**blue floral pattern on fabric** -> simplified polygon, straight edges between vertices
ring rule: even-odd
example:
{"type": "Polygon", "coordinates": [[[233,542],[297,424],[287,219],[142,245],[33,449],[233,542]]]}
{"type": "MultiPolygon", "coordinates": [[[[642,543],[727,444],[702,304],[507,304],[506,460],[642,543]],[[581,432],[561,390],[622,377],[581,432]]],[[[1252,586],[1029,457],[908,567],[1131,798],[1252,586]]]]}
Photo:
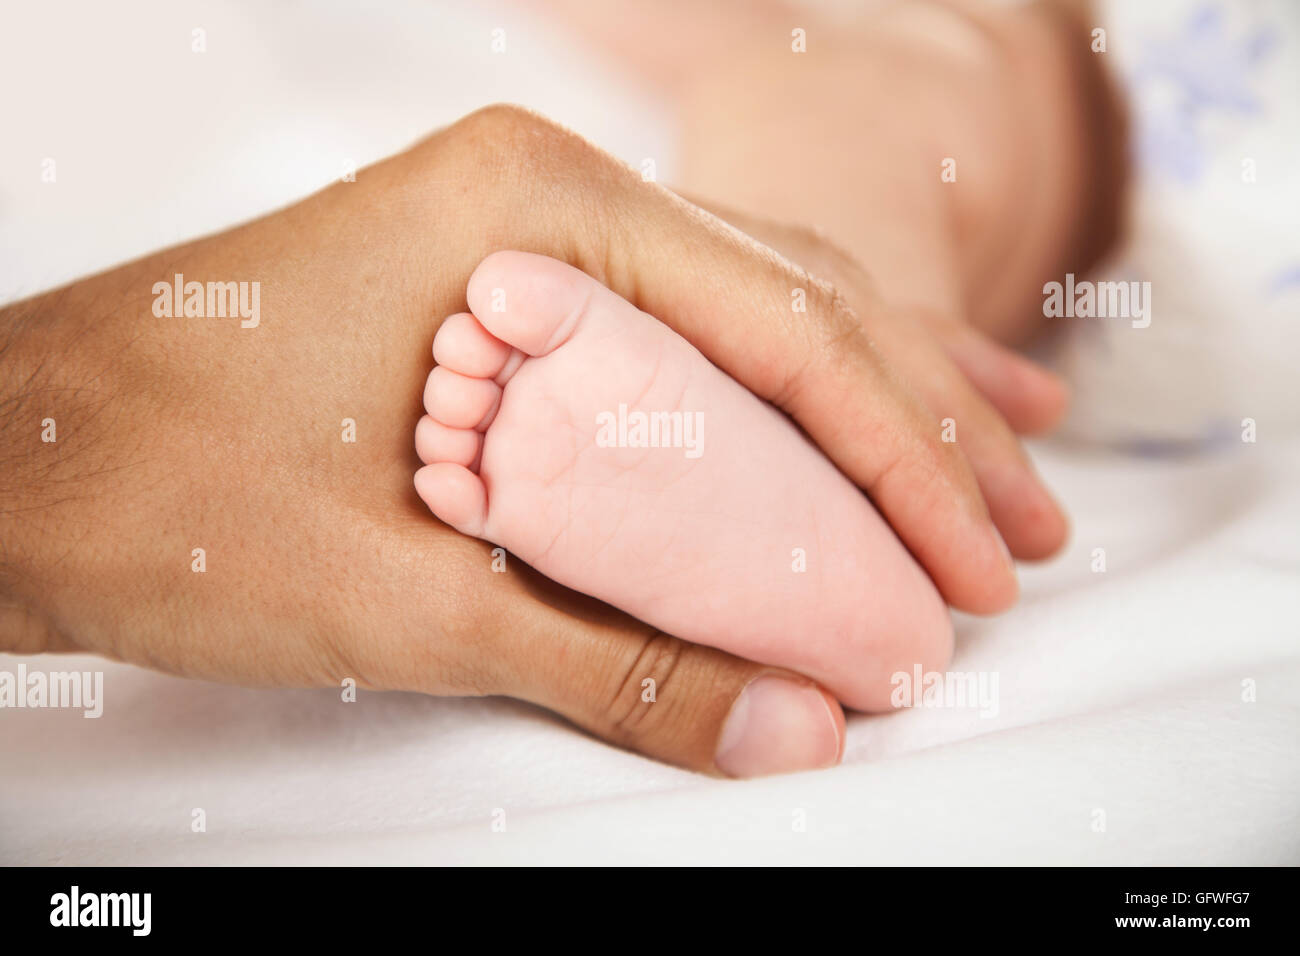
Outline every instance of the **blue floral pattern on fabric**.
{"type": "Polygon", "coordinates": [[[1176,34],[1149,39],[1131,79],[1131,90],[1144,104],[1138,137],[1139,161],[1151,173],[1162,173],[1187,184],[1199,180],[1208,162],[1209,147],[1202,130],[1202,119],[1213,112],[1244,117],[1261,114],[1263,107],[1256,90],[1258,69],[1277,45],[1277,31],[1262,25],[1243,37],[1230,37],[1222,4],[1213,3],[1197,7],[1176,34]]]}

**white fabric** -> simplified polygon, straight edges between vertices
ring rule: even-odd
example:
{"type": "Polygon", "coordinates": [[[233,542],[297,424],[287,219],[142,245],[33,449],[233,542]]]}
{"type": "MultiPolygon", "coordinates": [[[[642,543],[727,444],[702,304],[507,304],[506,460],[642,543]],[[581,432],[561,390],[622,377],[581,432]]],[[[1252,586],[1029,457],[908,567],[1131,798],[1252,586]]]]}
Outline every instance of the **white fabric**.
{"type": "Polygon", "coordinates": [[[1300,305],[1300,105],[1300,6],[1287,0],[1235,3],[1200,0],[1116,1],[1103,4],[1108,56],[1125,83],[1133,115],[1136,185],[1129,239],[1090,280],[1149,282],[1150,326],[1136,329],[1130,319],[1073,321],[1060,362],[1073,385],[1076,401],[1063,435],[1144,449],[1238,442],[1243,418],[1275,433],[1300,429],[1294,372],[1300,305]]]}
{"type": "MultiPolygon", "coordinates": [[[[1184,458],[1143,457],[1064,443],[1036,449],[1041,468],[1074,517],[1072,546],[1056,561],[1024,572],[1024,600],[1013,613],[993,620],[960,619],[957,670],[997,673],[999,714],[929,709],[852,720],[843,768],[744,783],[706,779],[605,746],[536,709],[509,701],[366,694],[346,705],[337,691],[256,691],[191,682],[85,657],[0,658],[0,671],[103,669],[104,716],[90,720],[71,710],[0,709],[0,863],[773,863],[1300,863],[1299,650],[1300,440],[1264,428],[1258,441],[1184,458]],[[191,832],[193,810],[205,811],[207,832],[191,832]],[[1096,548],[1105,549],[1106,571],[1094,572],[1096,548]]],[[[654,156],[661,178],[671,182],[671,142],[664,118],[552,34],[515,12],[448,13],[411,0],[365,15],[315,4],[310,28],[297,25],[298,6],[152,2],[129,22],[88,0],[29,5],[0,39],[0,84],[11,90],[46,81],[50,92],[18,101],[0,164],[0,295],[17,296],[288,201],[334,177],[348,158],[360,164],[479,104],[500,98],[526,102],[573,125],[633,163],[654,156]],[[208,61],[189,61],[190,28],[208,27],[208,61]],[[490,60],[490,29],[504,26],[512,53],[490,60]],[[38,182],[43,157],[58,159],[57,185],[38,182]]]]}

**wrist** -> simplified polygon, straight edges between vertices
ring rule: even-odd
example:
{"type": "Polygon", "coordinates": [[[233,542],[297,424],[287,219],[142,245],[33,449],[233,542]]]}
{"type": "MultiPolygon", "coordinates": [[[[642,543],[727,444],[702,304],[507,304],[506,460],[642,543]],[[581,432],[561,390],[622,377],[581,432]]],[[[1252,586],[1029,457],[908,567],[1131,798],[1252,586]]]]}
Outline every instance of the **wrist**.
{"type": "Polygon", "coordinates": [[[68,539],[62,536],[67,500],[81,498],[86,489],[75,477],[86,447],[93,444],[94,393],[75,370],[81,366],[78,351],[83,337],[70,300],[74,298],[74,286],[0,308],[0,446],[3,450],[3,466],[0,470],[0,650],[23,653],[74,649],[73,642],[60,632],[45,604],[55,585],[61,545],[66,552],[68,539]]]}
{"type": "Polygon", "coordinates": [[[28,595],[34,588],[35,561],[33,552],[40,538],[38,517],[31,510],[40,456],[36,447],[41,441],[41,417],[34,410],[34,395],[41,390],[39,365],[34,363],[29,345],[33,329],[41,326],[42,309],[38,298],[0,309],[0,447],[3,458],[0,470],[0,652],[37,653],[47,649],[44,628],[38,625],[39,614],[28,595]]]}

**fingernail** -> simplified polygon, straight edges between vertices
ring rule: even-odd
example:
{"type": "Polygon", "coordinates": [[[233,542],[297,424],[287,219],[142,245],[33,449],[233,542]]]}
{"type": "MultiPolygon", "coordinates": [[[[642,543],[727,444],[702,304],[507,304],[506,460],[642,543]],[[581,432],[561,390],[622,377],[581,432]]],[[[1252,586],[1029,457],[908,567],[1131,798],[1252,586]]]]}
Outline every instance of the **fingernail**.
{"type": "Polygon", "coordinates": [[[827,767],[839,763],[842,742],[839,722],[830,703],[822,691],[816,687],[769,675],[756,678],[742,691],[724,725],[716,751],[715,764],[724,773],[732,777],[743,778],[827,767]]]}

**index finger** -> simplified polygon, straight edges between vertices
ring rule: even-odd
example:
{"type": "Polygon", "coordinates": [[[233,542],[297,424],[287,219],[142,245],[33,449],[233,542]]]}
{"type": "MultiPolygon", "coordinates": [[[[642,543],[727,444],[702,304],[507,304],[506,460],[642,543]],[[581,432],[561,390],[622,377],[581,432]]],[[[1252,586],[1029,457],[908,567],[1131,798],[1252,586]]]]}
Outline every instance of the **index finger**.
{"type": "Polygon", "coordinates": [[[716,365],[746,387],[788,413],[852,481],[865,490],[953,607],[978,613],[993,613],[1014,604],[1018,589],[1012,560],[988,513],[973,473],[955,442],[944,441],[945,428],[901,382],[868,340],[862,323],[834,288],[717,218],[662,189],[632,179],[619,220],[607,230],[603,282],[683,335],[716,365]]]}
{"type": "Polygon", "coordinates": [[[869,341],[857,316],[833,287],[722,220],[656,184],[569,131],[520,107],[492,106],[461,120],[453,130],[476,148],[463,151],[474,161],[473,175],[491,187],[474,192],[468,221],[482,232],[484,222],[503,221],[481,243],[468,238],[463,255],[478,262],[483,246],[535,252],[568,262],[678,332],[734,380],[789,414],[843,473],[865,490],[953,607],[988,614],[1010,606],[1018,594],[1014,566],[984,504],[973,474],[956,444],[944,441],[945,425],[912,396],[869,341]]]}

